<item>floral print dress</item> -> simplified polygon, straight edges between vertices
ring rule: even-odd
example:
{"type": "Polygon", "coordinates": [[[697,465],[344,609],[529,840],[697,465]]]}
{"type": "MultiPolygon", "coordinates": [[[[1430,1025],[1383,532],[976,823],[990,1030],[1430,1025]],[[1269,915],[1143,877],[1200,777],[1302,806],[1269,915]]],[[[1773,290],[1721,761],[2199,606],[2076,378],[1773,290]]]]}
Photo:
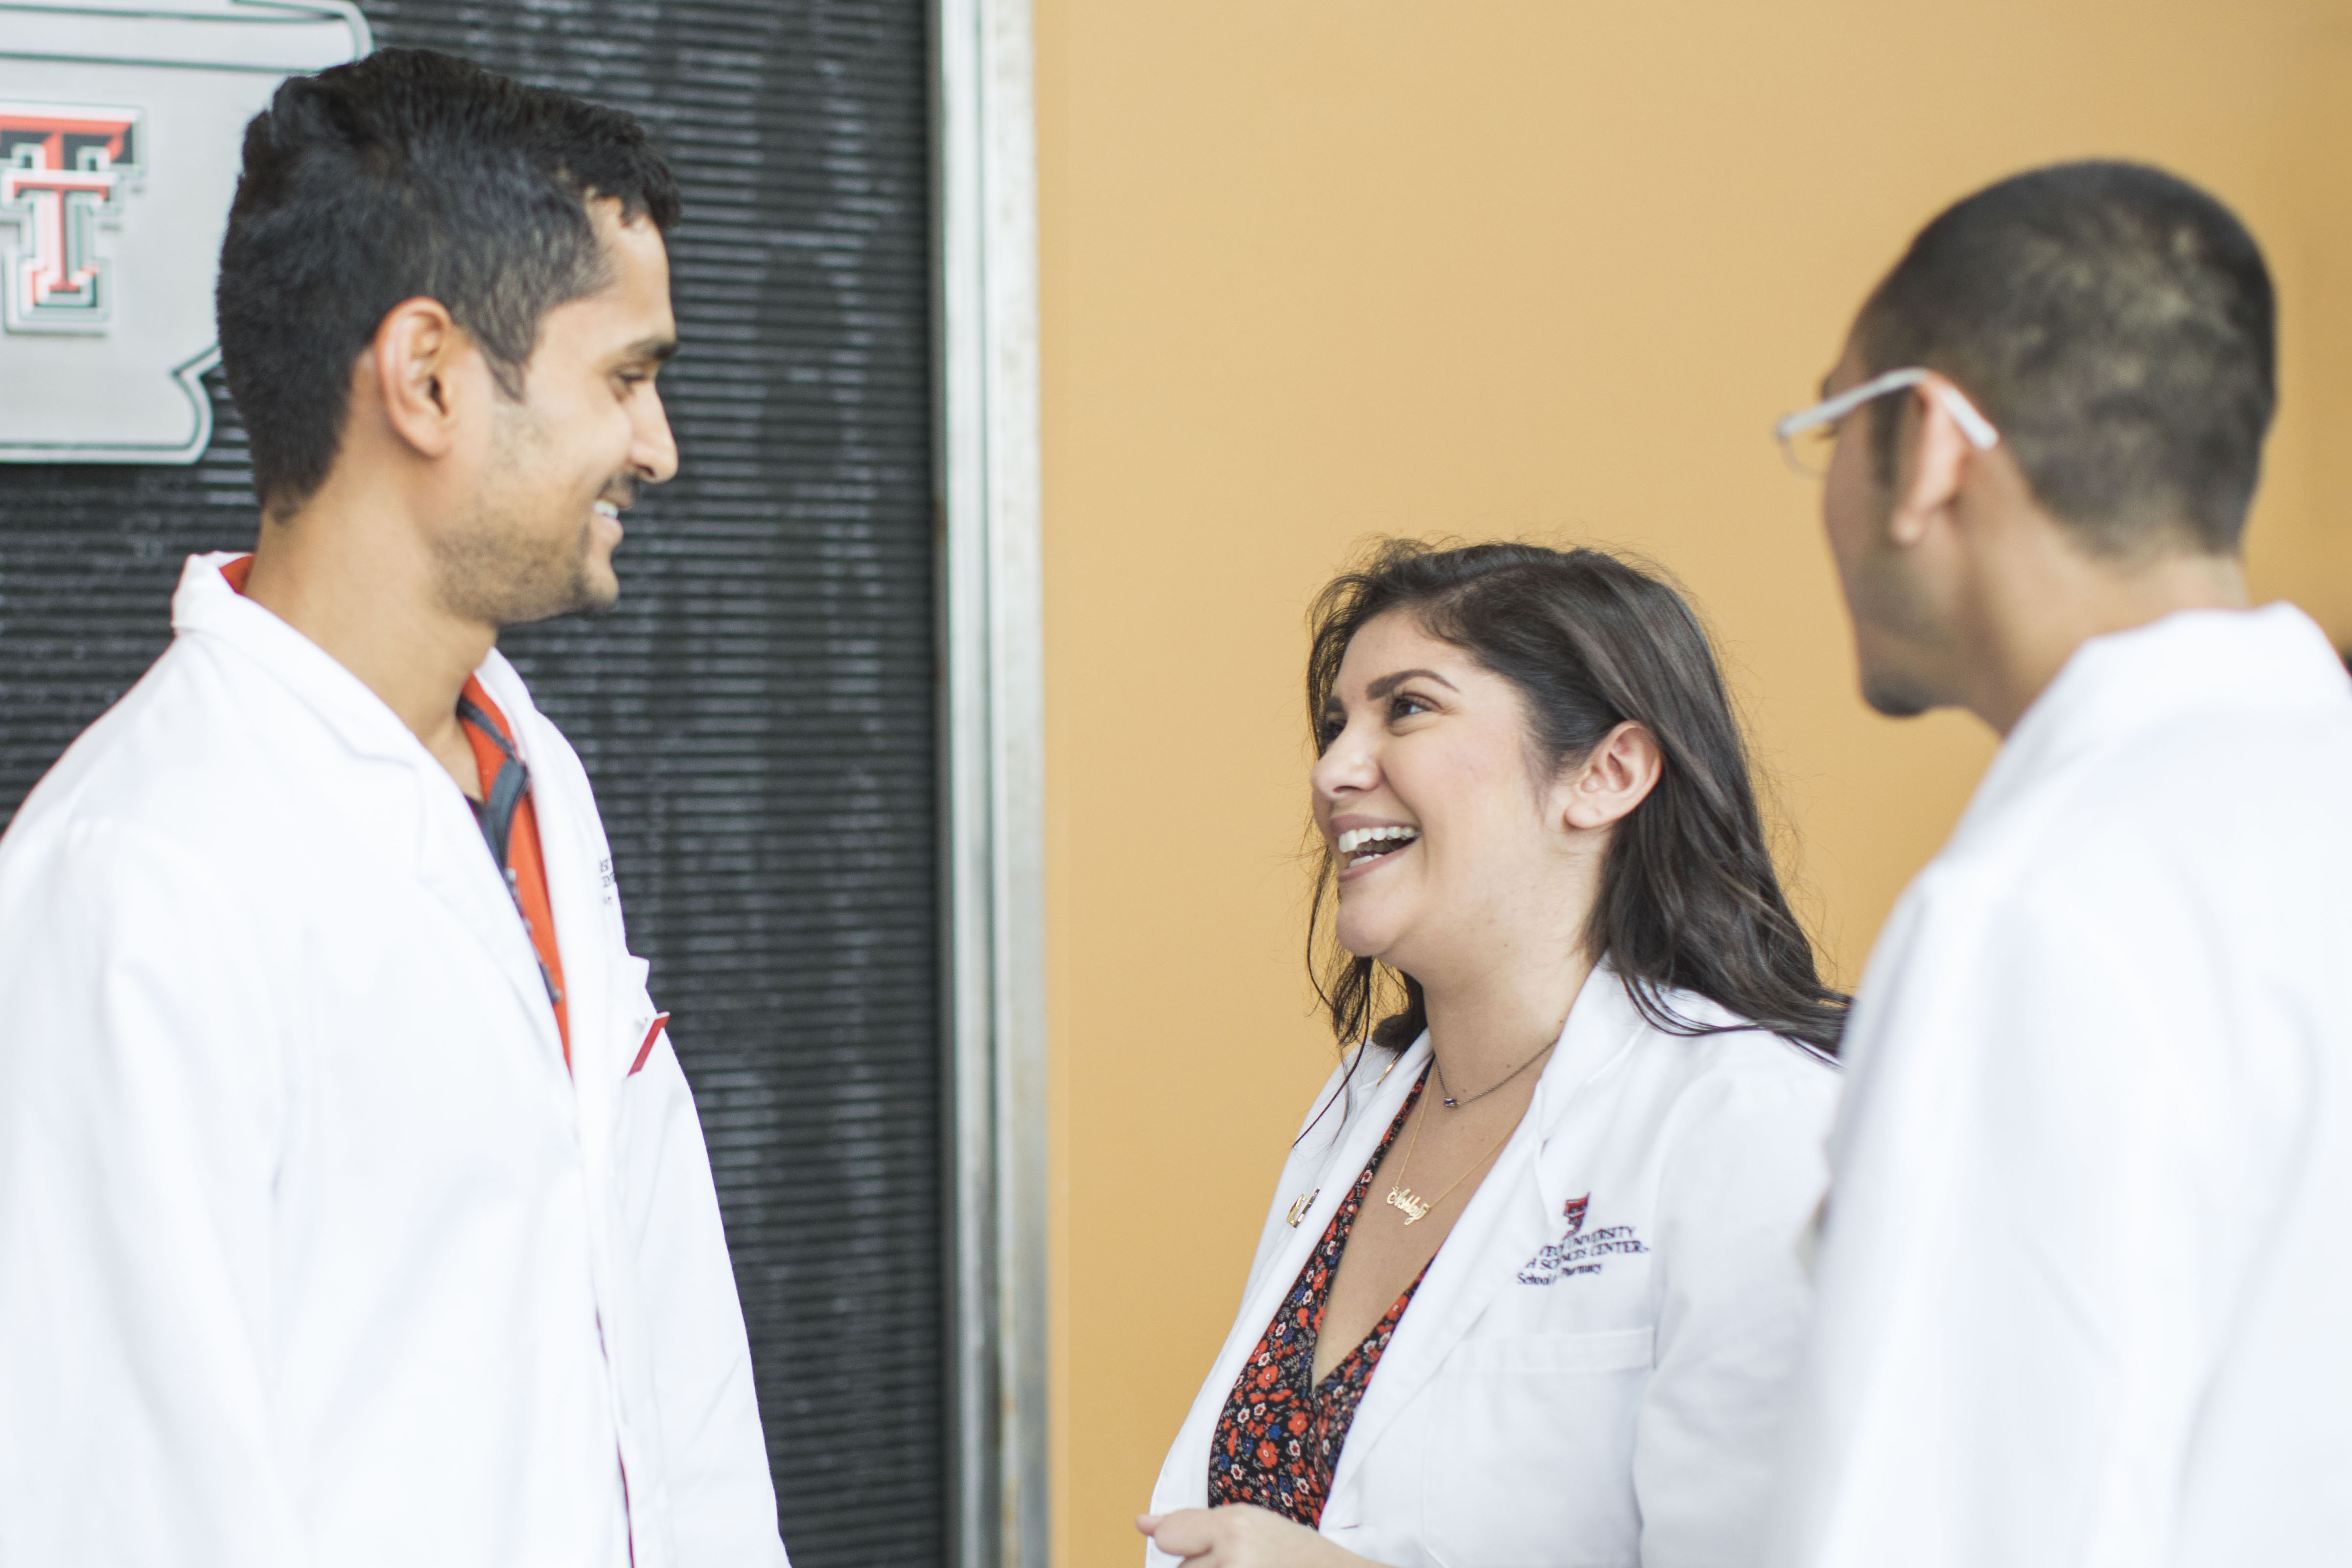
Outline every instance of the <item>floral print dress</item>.
{"type": "Polygon", "coordinates": [[[1211,1449],[1208,1501],[1212,1507],[1235,1503],[1260,1505],[1312,1529],[1318,1524],[1349,1426],[1381,1357],[1426,1272],[1426,1264],[1370,1332],[1317,1384],[1312,1370],[1325,1305],[1354,1222],[1370,1193],[1378,1170],[1416,1105],[1427,1080],[1424,1071],[1349,1193],[1237,1379],[1215,1428],[1211,1449]]]}

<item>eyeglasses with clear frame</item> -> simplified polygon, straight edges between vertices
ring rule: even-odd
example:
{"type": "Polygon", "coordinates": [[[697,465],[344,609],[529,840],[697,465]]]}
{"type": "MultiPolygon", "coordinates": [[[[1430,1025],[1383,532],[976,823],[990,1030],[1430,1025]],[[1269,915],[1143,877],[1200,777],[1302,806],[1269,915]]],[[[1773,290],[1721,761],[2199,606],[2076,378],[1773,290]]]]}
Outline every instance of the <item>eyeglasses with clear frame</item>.
{"type": "Polygon", "coordinates": [[[2000,433],[1955,386],[1922,367],[1892,370],[1806,409],[1785,416],[1775,425],[1775,434],[1790,469],[1811,477],[1826,476],[1842,420],[1873,400],[1923,384],[1978,451],[1988,451],[2000,443],[2000,433]]]}

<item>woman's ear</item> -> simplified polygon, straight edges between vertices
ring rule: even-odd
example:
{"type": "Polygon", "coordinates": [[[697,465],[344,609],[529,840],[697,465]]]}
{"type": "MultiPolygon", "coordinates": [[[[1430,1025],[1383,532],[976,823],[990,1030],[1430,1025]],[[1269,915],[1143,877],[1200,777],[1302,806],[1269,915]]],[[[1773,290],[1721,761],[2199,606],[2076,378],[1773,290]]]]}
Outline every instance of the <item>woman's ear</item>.
{"type": "Polygon", "coordinates": [[[1606,827],[1629,815],[1655,787],[1663,768],[1662,753],[1654,734],[1639,722],[1628,721],[1616,726],[1566,778],[1562,819],[1569,828],[1588,831],[1606,827]]]}

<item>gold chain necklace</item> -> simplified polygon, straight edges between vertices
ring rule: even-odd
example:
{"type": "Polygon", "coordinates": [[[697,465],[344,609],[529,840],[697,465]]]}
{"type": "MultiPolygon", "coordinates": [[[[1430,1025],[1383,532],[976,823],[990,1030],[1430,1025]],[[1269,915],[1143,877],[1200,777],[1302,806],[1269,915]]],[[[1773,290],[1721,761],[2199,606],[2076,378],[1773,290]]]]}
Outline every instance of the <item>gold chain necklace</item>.
{"type": "Polygon", "coordinates": [[[1418,1107],[1412,1135],[1384,1202],[1406,1214],[1405,1226],[1417,1222],[1447,1198],[1473,1173],[1496,1154],[1516,1131],[1517,1123],[1506,1130],[1503,1135],[1435,1197],[1423,1199],[1403,1185],[1422,1127],[1427,1119],[1426,1102],[1418,1107]]]}

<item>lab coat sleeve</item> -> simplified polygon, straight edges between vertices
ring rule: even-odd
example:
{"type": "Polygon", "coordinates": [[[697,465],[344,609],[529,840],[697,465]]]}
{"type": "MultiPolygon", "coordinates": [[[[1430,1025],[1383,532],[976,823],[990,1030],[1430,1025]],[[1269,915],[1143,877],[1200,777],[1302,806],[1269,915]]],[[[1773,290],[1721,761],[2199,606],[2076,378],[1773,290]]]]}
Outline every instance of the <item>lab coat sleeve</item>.
{"type": "Polygon", "coordinates": [[[2260,1104],[2280,1095],[2209,975],[2210,944],[2227,939],[2192,890],[2168,884],[2162,855],[2124,843],[2092,846],[2012,891],[1932,885],[1895,935],[1902,946],[1865,981],[1865,1002],[1878,1004],[1838,1149],[1837,1186],[1821,1255],[1819,1312],[1799,1392],[1776,1562],[1810,1568],[2092,1568],[2168,1560],[2171,1497],[2131,1494],[2127,1476],[2178,1475],[2235,1294],[2271,1218],[2258,1197],[2284,1141],[2260,1133],[2260,1104]]]}
{"type": "Polygon", "coordinates": [[[105,822],[72,821],[15,846],[0,879],[0,1562],[134,1568],[296,1568],[309,1561],[272,1439],[273,1184],[288,1098],[268,991],[235,899],[172,845],[105,822]]]}
{"type": "Polygon", "coordinates": [[[1785,1414],[1785,1392],[1802,1339],[1811,1300],[1801,1242],[1827,1186],[1827,1138],[1838,1092],[1835,1071],[1771,1040],[1745,1071],[1706,1078],[1686,1093],[1667,1130],[1654,1247],[1659,1255],[1661,1291],[1654,1368],[1636,1417],[1633,1474],[1642,1520],[1641,1561],[1645,1568],[1707,1568],[1752,1563],[1769,1505],[1785,1414]]]}
{"type": "Polygon", "coordinates": [[[669,1519],[681,1568],[782,1568],[785,1563],[746,1332],[705,1142],[691,1092],[665,1029],[631,1092],[656,1096],[647,1141],[632,1154],[636,1260],[646,1308],[669,1490],[669,1519]]]}

